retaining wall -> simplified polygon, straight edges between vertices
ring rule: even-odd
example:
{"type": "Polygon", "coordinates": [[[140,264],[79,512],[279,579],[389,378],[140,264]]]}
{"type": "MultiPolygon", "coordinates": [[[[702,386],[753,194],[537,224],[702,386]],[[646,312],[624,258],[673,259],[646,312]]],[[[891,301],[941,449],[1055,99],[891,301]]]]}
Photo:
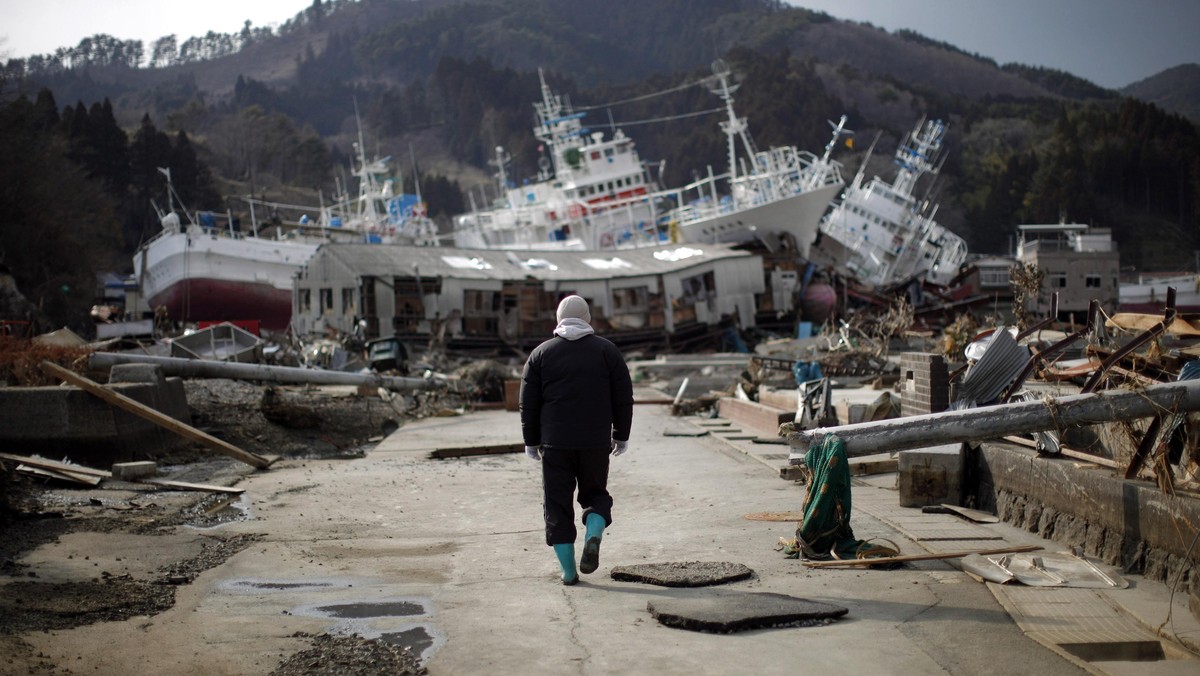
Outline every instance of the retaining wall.
{"type": "MultiPolygon", "coordinates": [[[[113,406],[76,387],[0,387],[0,447],[19,455],[39,454],[54,459],[68,457],[73,461],[96,467],[106,467],[113,463],[155,457],[187,441],[143,418],[113,406]]],[[[178,378],[163,378],[160,367],[148,365],[132,365],[136,370],[114,367],[109,388],[184,423],[192,424],[182,380],[178,378]],[[137,382],[118,382],[124,379],[137,382]]]]}
{"type": "Polygon", "coordinates": [[[975,476],[977,507],[992,510],[1004,521],[1063,544],[1082,547],[1086,554],[1156,581],[1172,584],[1179,579],[1179,591],[1190,593],[1194,602],[1200,595],[1200,548],[1191,546],[1200,527],[1200,500],[1193,496],[1168,496],[1148,481],[1122,479],[1107,468],[1077,467],[1077,460],[1039,456],[1033,450],[1009,444],[987,442],[972,452],[975,462],[967,462],[975,476]]]}

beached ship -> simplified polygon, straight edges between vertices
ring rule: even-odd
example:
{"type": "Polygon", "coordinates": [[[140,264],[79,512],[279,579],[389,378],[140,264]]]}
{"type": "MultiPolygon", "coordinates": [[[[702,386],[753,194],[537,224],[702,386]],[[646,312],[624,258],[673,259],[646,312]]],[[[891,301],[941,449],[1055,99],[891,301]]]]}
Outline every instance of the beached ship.
{"type": "Polygon", "coordinates": [[[732,103],[738,85],[732,84],[728,67],[718,61],[709,86],[724,101],[727,119],[720,124],[728,139],[728,171],[716,175],[710,167],[706,176],[682,188],[662,190],[652,181],[631,140],[619,129],[608,138],[583,126],[584,112],[577,112],[541,79],[542,101],[534,105],[539,120],[534,132],[545,151],[536,181],[517,187],[508,186],[503,148],[496,148],[501,198],[489,209],[475,209],[454,219],[454,241],[459,247],[549,250],[562,249],[614,249],[658,246],[666,242],[737,243],[788,236],[803,255],[815,238],[819,219],[844,183],[840,164],[830,158],[837,138],[846,133],[843,116],[822,158],[790,146],[758,151],[750,134],[746,118],[738,117],[732,103]]]}
{"type": "Polygon", "coordinates": [[[293,276],[322,243],[330,241],[417,245],[437,244],[437,226],[427,216],[419,196],[397,193],[395,180],[388,177],[387,158],[367,161],[360,132],[354,175],[360,179],[356,198],[347,193],[329,205],[314,208],[248,199],[251,221],[249,231],[243,232],[237,219],[209,212],[189,213],[170,186],[169,170],[161,170],[168,178],[168,208],[158,209],[162,230],[141,246],[134,256],[134,276],[151,308],[177,322],[259,319],[263,329],[284,330],[291,319],[293,276]]]}
{"type": "Polygon", "coordinates": [[[1143,273],[1137,275],[1136,279],[1120,282],[1118,308],[1122,312],[1161,314],[1165,306],[1168,288],[1174,288],[1176,292],[1175,307],[1179,313],[1200,313],[1200,273],[1143,273]]]}
{"type": "Polygon", "coordinates": [[[967,258],[968,250],[964,240],[935,221],[937,204],[916,195],[917,183],[926,174],[937,175],[946,127],[939,119],[918,124],[896,151],[897,174],[891,184],[877,176],[864,183],[866,158],[854,179],[820,224],[821,240],[809,256],[814,262],[831,265],[837,270],[873,287],[886,287],[918,279],[945,286],[953,279],[967,258]]]}

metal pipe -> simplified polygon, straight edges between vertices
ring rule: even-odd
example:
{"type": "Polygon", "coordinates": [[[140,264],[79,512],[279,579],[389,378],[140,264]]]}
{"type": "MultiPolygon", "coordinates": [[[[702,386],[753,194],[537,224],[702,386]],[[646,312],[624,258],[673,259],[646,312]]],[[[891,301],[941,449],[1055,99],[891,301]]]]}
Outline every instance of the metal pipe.
{"type": "Polygon", "coordinates": [[[283,383],[340,385],[370,385],[396,391],[432,389],[445,384],[445,380],[387,376],[371,373],[366,374],[302,368],[167,357],[122,353],[96,352],[89,356],[88,366],[90,370],[104,371],[117,364],[143,363],[159,365],[166,376],[174,376],[200,378],[223,378],[283,383]]]}
{"type": "Polygon", "coordinates": [[[1021,402],[788,433],[783,435],[793,448],[789,458],[790,464],[802,464],[804,455],[810,445],[819,444],[826,434],[834,434],[845,442],[847,455],[852,457],[877,453],[928,447],[943,444],[997,439],[1007,435],[1048,430],[1059,430],[1078,425],[1125,421],[1161,415],[1170,412],[1188,412],[1200,410],[1200,380],[1152,385],[1140,390],[1113,390],[1097,393],[1073,395],[1030,402],[1021,402]]]}

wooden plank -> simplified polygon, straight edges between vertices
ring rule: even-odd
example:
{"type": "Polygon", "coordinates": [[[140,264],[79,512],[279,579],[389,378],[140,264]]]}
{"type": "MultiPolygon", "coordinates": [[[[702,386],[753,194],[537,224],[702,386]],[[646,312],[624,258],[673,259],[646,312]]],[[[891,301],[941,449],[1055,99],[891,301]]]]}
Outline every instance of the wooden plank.
{"type": "Polygon", "coordinates": [[[1121,469],[1122,467],[1115,461],[1092,454],[1064,447],[1060,447],[1060,454],[1064,456],[1086,461],[1098,465],[1114,469],[1121,469]]]}
{"type": "Polygon", "coordinates": [[[101,477],[87,474],[77,474],[64,471],[47,469],[37,467],[24,464],[17,465],[17,471],[45,478],[49,478],[78,484],[88,486],[96,486],[102,481],[101,477]]]}
{"type": "Polygon", "coordinates": [[[940,506],[957,514],[970,521],[977,523],[998,523],[1000,520],[998,516],[979,510],[972,509],[951,504],[942,503],[940,506]]]}
{"type": "Polygon", "coordinates": [[[819,568],[844,566],[859,567],[900,562],[960,558],[974,554],[985,555],[1029,552],[1042,550],[1042,546],[1034,545],[1027,545],[985,550],[975,550],[933,554],[911,555],[902,555],[890,557],[822,561],[804,561],[803,564],[808,567],[819,568]]]}
{"type": "Polygon", "coordinates": [[[42,361],[41,368],[46,372],[88,392],[108,403],[137,415],[181,436],[200,442],[214,450],[260,469],[267,468],[270,464],[269,459],[250,453],[177,420],[126,396],[108,389],[93,381],[48,361],[42,361]]]}
{"type": "Polygon", "coordinates": [[[505,444],[503,445],[491,445],[472,447],[445,448],[432,451],[428,454],[428,459],[443,459],[480,456],[500,454],[519,453],[524,452],[524,444],[505,444]]]}
{"type": "Polygon", "coordinates": [[[238,494],[244,493],[246,489],[215,485],[185,482],[171,480],[159,477],[149,477],[147,478],[139,479],[134,483],[148,484],[182,490],[188,490],[238,494]]]}
{"type": "Polygon", "coordinates": [[[59,462],[43,458],[19,456],[0,452],[0,458],[40,468],[94,476],[105,478],[111,478],[111,472],[104,470],[95,469],[81,465],[59,462]]]}

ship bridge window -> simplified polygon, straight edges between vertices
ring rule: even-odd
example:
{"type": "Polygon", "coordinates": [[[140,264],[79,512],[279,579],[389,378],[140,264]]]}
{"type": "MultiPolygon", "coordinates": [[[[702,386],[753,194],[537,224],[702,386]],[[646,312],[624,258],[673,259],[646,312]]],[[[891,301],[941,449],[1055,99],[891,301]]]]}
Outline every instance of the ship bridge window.
{"type": "Polygon", "coordinates": [[[1001,269],[979,269],[979,282],[981,287],[1008,287],[1010,280],[1009,271],[1007,268],[1001,269]]]}

